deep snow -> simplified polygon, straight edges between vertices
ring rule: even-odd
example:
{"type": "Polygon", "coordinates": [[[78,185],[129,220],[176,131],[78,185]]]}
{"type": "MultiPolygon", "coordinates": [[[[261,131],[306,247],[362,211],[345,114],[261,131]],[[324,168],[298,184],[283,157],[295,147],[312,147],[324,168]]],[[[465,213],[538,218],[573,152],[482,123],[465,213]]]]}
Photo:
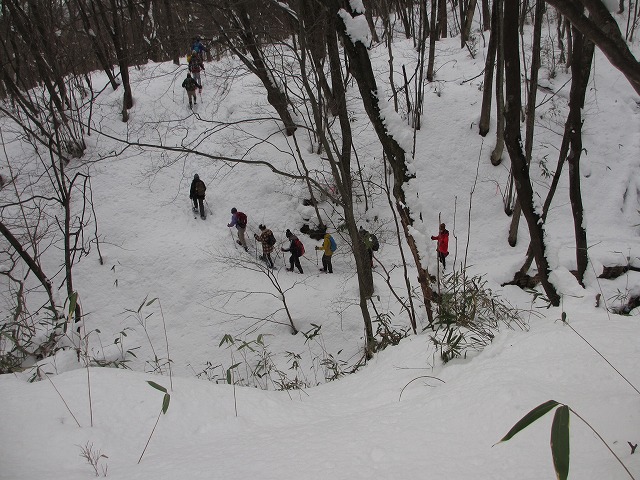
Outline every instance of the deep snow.
{"type": "MultiPolygon", "coordinates": [[[[380,353],[356,374],[325,384],[333,372],[322,360],[335,359],[337,369],[347,371],[362,356],[363,329],[357,304],[357,285],[346,239],[339,234],[333,276],[318,273],[313,240],[301,235],[307,249],[303,276],[284,271],[285,257],[277,257],[278,275],[296,326],[305,333],[322,326],[318,336],[291,335],[282,305],[256,260],[255,241],[247,255],[235,246],[228,225],[231,206],[248,213],[251,233],[264,222],[282,243],[287,227],[297,232],[313,212],[302,204],[305,186],[277,176],[264,167],[134,146],[125,149],[110,137],[196,149],[216,157],[270,161],[283,170],[297,173],[293,141],[283,136],[254,77],[240,76],[222,87],[225,63],[208,65],[196,112],[189,111],[180,87],[186,67],[152,63],[132,72],[135,102],[128,125],[120,121],[121,92],[104,91],[97,100],[89,149],[77,168],[91,173],[104,265],[99,264],[95,250],[74,269],[89,338],[89,356],[100,361],[116,360],[129,348],[129,370],[101,368],[86,370],[69,349],[42,363],[51,381],[26,382],[35,370],[0,377],[3,417],[0,427],[0,478],[14,480],[39,478],[72,480],[91,477],[94,471],[79,454],[86,444],[107,456],[99,461],[112,479],[184,478],[343,479],[366,478],[529,479],[554,478],[549,449],[550,414],[505,444],[493,445],[529,410],[550,398],[568,404],[592,425],[637,478],[640,474],[640,454],[631,454],[628,442],[639,443],[640,395],[560,320],[561,314],[636,387],[640,385],[638,316],[620,317],[594,306],[598,292],[611,305],[617,295],[640,292],[640,278],[635,271],[615,280],[596,279],[603,265],[638,263],[638,208],[640,156],[640,99],[598,51],[584,113],[583,195],[592,267],[583,290],[568,271],[575,266],[571,213],[564,176],[546,224],[554,282],[564,297],[562,307],[549,309],[516,287],[500,287],[522,263],[529,238],[522,219],[516,248],[506,242],[509,220],[501,209],[509,166],[505,150],[503,165],[493,168],[488,160],[496,128],[483,140],[477,133],[484,56],[472,59],[455,38],[438,42],[437,81],[426,86],[423,129],[418,133],[414,163],[417,178],[408,185],[408,202],[422,220],[415,224],[415,235],[432,272],[436,270],[433,236],[441,217],[451,232],[449,268],[466,260],[470,273],[484,276],[490,287],[521,309],[529,330],[502,330],[488,348],[442,365],[430,339],[423,307],[419,309],[419,333],[380,353]],[[248,370],[263,353],[288,377],[315,387],[277,392],[278,373],[257,380],[248,370]],[[207,183],[208,220],[193,218],[187,191],[195,172],[207,183]],[[163,323],[166,327],[173,386],[167,415],[162,415],[141,463],[137,464],[161,407],[163,394],[146,384],[150,379],[170,389],[163,323]],[[250,343],[261,335],[267,347],[257,353],[219,345],[226,334],[250,343]],[[233,380],[266,386],[269,390],[224,385],[225,370],[237,362],[233,380]],[[91,388],[93,428],[90,424],[88,384],[91,388]],[[297,370],[287,352],[299,355],[297,370]],[[82,427],[77,427],[61,396],[82,427]],[[159,362],[163,375],[153,374],[159,362]]],[[[554,171],[566,109],[569,75],[559,69],[551,79],[548,63],[543,71],[532,168],[536,189],[544,200],[549,180],[541,174],[540,159],[554,171]]],[[[570,479],[623,479],[629,477],[587,426],[572,416],[570,479]]],[[[391,214],[385,197],[374,188],[369,212],[359,203],[360,222],[376,232],[383,245],[377,257],[392,273],[391,282],[401,290],[403,283],[391,214]]],[[[381,151],[357,100],[349,105],[359,159],[374,182],[382,183],[381,151]]],[[[408,322],[376,269],[376,308],[390,314],[396,329],[408,329],[408,322]]],[[[309,166],[329,177],[328,167],[313,153],[307,135],[299,128],[298,139],[309,166]]],[[[415,57],[409,41],[396,42],[396,71],[415,57]]],[[[370,51],[382,84],[386,82],[386,50],[381,45],[370,51]]],[[[28,164],[28,153],[7,142],[12,162],[28,164]]],[[[339,215],[329,201],[320,205],[328,222],[339,222],[339,215]]],[[[399,119],[392,127],[411,136],[410,130],[399,119]]]]}

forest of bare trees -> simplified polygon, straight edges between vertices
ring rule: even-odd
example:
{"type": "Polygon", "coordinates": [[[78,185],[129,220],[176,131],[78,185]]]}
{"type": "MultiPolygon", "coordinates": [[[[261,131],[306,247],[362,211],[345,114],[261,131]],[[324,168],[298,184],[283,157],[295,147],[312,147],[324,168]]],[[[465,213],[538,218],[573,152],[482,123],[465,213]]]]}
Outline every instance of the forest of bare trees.
{"type": "MultiPolygon", "coordinates": [[[[306,166],[303,155],[298,155],[299,173],[279,172],[306,185],[312,201],[319,191],[330,196],[339,208],[355,259],[359,289],[358,301],[366,336],[365,357],[373,356],[378,346],[372,319],[373,274],[354,214],[354,190],[364,190],[354,147],[352,126],[347,109],[346,85],[355,81],[363,107],[374,130],[390,181],[387,194],[396,216],[401,255],[410,256],[417,269],[415,279],[405,267],[406,292],[398,294],[414,333],[416,309],[424,309],[431,326],[438,322],[438,296],[434,291],[434,278],[411,231],[418,218],[407,198],[406,185],[414,178],[408,164],[416,153],[400,145],[384,123],[379,104],[380,82],[368,58],[372,44],[385,44],[392,65],[395,38],[399,34],[414,42],[416,59],[414,71],[403,71],[403,82],[396,85],[398,75],[390,75],[394,110],[417,132],[422,128],[424,86],[433,80],[439,39],[459,35],[461,48],[475,56],[478,42],[488,40],[478,134],[494,145],[487,162],[509,164],[511,184],[505,203],[505,224],[511,223],[510,244],[518,243],[517,226],[522,215],[529,231],[529,252],[520,269],[511,273],[519,286],[539,282],[550,303],[557,306],[561,298],[549,278],[545,239],[545,220],[561,173],[566,164],[575,235],[576,279],[582,286],[587,265],[587,231],[584,227],[580,183],[582,109],[595,48],[600,49],[640,95],[640,65],[627,46],[637,33],[639,19],[638,2],[620,1],[618,15],[626,14],[626,24],[620,26],[601,0],[450,1],[382,0],[367,1],[329,0],[8,0],[1,3],[0,36],[3,70],[0,82],[0,113],[20,127],[20,136],[32,149],[39,174],[26,182],[16,180],[23,168],[20,160],[8,158],[0,196],[0,222],[3,287],[12,299],[13,309],[1,328],[12,342],[0,365],[0,372],[12,371],[27,358],[46,356],[53,352],[83,314],[78,303],[70,302],[77,290],[72,268],[94,249],[100,250],[99,220],[94,213],[90,173],[68,168],[85,153],[87,138],[101,133],[91,127],[92,100],[105,88],[120,93],[122,122],[127,122],[134,101],[128,72],[150,62],[181,62],[197,34],[208,47],[207,60],[234,55],[259,82],[285,137],[309,139],[323,159],[336,191],[326,191],[326,183],[306,166]],[[535,186],[529,176],[541,45],[540,30],[543,21],[557,25],[560,56],[558,67],[571,71],[569,110],[552,183],[541,211],[534,206],[535,186]],[[58,268],[46,271],[40,257],[52,244],[61,245],[58,268]],[[522,33],[524,25],[532,25],[534,33],[530,65],[523,64],[522,33]],[[110,83],[94,86],[89,72],[103,70],[110,83]],[[353,22],[368,26],[368,36],[353,36],[353,22]],[[492,115],[499,128],[490,132],[492,115]],[[536,278],[529,273],[535,261],[536,278]]],[[[180,151],[179,146],[157,144],[144,147],[180,151]]],[[[318,230],[323,230],[325,220],[316,209],[318,230]]],[[[123,147],[134,142],[123,137],[123,147]]]]}

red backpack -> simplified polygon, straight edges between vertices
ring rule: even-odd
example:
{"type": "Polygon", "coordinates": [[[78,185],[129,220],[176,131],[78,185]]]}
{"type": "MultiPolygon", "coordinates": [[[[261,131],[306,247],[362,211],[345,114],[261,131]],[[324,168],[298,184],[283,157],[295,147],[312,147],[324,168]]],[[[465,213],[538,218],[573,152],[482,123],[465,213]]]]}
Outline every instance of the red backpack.
{"type": "Polygon", "coordinates": [[[242,228],[245,228],[247,224],[247,215],[242,212],[238,211],[236,214],[236,224],[242,228]]]}
{"type": "Polygon", "coordinates": [[[303,245],[301,241],[297,238],[296,238],[293,243],[297,251],[299,257],[303,256],[305,254],[305,250],[303,245]]]}

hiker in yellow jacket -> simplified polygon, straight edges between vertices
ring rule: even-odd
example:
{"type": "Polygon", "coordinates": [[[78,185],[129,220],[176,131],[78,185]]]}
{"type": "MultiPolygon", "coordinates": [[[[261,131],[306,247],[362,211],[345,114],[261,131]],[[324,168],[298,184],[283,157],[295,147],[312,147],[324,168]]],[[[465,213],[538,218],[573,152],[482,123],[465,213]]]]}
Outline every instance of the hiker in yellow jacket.
{"type": "Polygon", "coordinates": [[[322,246],[316,246],[315,249],[323,251],[322,262],[323,268],[320,269],[320,271],[331,273],[333,273],[332,264],[332,256],[336,248],[336,243],[332,236],[328,233],[325,233],[322,246]]]}

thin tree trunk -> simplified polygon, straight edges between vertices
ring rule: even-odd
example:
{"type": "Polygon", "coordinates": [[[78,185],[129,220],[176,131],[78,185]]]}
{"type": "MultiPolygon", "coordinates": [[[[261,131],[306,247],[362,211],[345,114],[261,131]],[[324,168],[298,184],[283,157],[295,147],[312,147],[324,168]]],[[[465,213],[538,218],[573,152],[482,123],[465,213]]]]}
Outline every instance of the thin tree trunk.
{"type": "Polygon", "coordinates": [[[436,26],[437,10],[437,0],[431,0],[431,18],[430,20],[431,24],[429,42],[429,52],[428,59],[427,76],[426,74],[427,81],[432,82],[434,78],[435,49],[436,41],[438,37],[438,31],[436,26]]]}
{"type": "Polygon", "coordinates": [[[164,13],[167,21],[169,52],[171,56],[172,60],[175,65],[180,65],[180,50],[178,45],[176,32],[174,18],[173,9],[170,0],[163,0],[164,13]]]}
{"type": "Polygon", "coordinates": [[[39,281],[46,291],[51,308],[55,315],[57,315],[57,306],[53,296],[51,281],[49,279],[42,270],[40,266],[35,259],[31,257],[27,251],[25,250],[20,242],[12,233],[2,221],[0,221],[0,232],[7,241],[20,256],[39,281]]]}
{"type": "Polygon", "coordinates": [[[632,54],[619,29],[616,21],[603,3],[599,0],[584,0],[577,2],[570,0],[547,0],[548,3],[559,9],[580,32],[599,47],[612,64],[615,67],[623,73],[636,92],[640,95],[640,64],[632,54]],[[590,14],[589,19],[584,15],[583,5],[587,8],[590,14]]]}
{"type": "MultiPolygon", "coordinates": [[[[377,85],[373,70],[366,46],[360,41],[353,42],[352,38],[347,34],[346,28],[343,22],[338,22],[338,30],[341,36],[346,53],[350,60],[352,73],[357,82],[364,106],[381,143],[394,175],[394,185],[392,190],[407,242],[412,252],[418,273],[418,281],[421,286],[429,323],[433,323],[433,315],[431,307],[432,292],[428,272],[422,264],[418,246],[409,229],[414,225],[410,209],[407,204],[403,184],[411,178],[407,176],[407,166],[405,160],[405,152],[387,130],[381,116],[377,85]]],[[[335,13],[341,8],[356,16],[347,0],[331,0],[331,4],[335,13]]]]}
{"type": "Polygon", "coordinates": [[[461,49],[465,44],[468,41],[472,27],[473,21],[477,0],[470,0],[465,15],[465,21],[462,27],[461,36],[461,49]]]}
{"type": "MultiPolygon", "coordinates": [[[[530,81],[526,112],[525,158],[528,166],[530,165],[532,152],[535,120],[535,107],[537,95],[538,79],[538,75],[540,67],[541,41],[542,22],[545,10],[545,4],[544,0],[536,0],[534,24],[534,35],[533,39],[530,81]]],[[[509,245],[513,247],[516,245],[518,229],[521,212],[521,208],[517,200],[513,213],[508,238],[509,245]]]]}
{"type": "Polygon", "coordinates": [[[584,277],[588,263],[587,241],[580,184],[580,170],[579,166],[582,149],[582,113],[594,51],[594,43],[585,38],[577,29],[573,31],[574,45],[574,51],[572,69],[572,86],[570,94],[571,140],[571,149],[568,157],[569,171],[569,193],[574,220],[574,227],[576,240],[577,281],[584,287],[584,277]]]}
{"type": "Polygon", "coordinates": [[[119,85],[114,75],[113,70],[105,52],[104,51],[95,34],[91,34],[89,33],[92,29],[90,21],[83,0],[75,0],[78,8],[85,32],[91,40],[93,50],[96,57],[106,75],[113,90],[116,91],[119,85]]]}
{"type": "Polygon", "coordinates": [[[438,14],[438,24],[439,38],[448,38],[447,10],[447,0],[437,0],[439,9],[438,14]]]}
{"type": "MultiPolygon", "coordinates": [[[[494,0],[497,5],[496,10],[497,20],[496,24],[497,34],[497,40],[496,49],[497,53],[496,76],[496,111],[497,119],[496,144],[494,149],[491,154],[491,161],[492,165],[497,166],[502,162],[502,158],[505,142],[504,136],[505,128],[505,115],[504,111],[505,107],[504,96],[504,78],[505,68],[504,51],[505,47],[504,36],[504,24],[505,24],[503,12],[504,0],[494,0]]],[[[509,21],[516,21],[514,19],[509,21]]]]}
{"type": "Polygon", "coordinates": [[[486,31],[491,29],[491,10],[489,6],[489,0],[482,0],[482,11],[483,27],[483,31],[486,31]]]}
{"type": "Polygon", "coordinates": [[[505,143],[511,159],[516,187],[522,210],[528,225],[531,239],[531,245],[539,272],[541,283],[549,301],[553,306],[559,306],[560,298],[555,288],[549,280],[550,269],[547,261],[544,240],[544,225],[534,206],[534,195],[525,156],[521,146],[520,120],[521,102],[521,89],[518,22],[517,24],[519,2],[506,1],[504,12],[504,41],[506,93],[507,101],[505,111],[505,143]]]}
{"type": "Polygon", "coordinates": [[[483,97],[479,125],[479,133],[482,137],[486,136],[490,129],[491,110],[493,95],[493,75],[496,67],[495,62],[499,31],[498,27],[497,4],[499,0],[494,0],[492,8],[491,25],[492,25],[485,64],[483,88],[483,97]]]}

